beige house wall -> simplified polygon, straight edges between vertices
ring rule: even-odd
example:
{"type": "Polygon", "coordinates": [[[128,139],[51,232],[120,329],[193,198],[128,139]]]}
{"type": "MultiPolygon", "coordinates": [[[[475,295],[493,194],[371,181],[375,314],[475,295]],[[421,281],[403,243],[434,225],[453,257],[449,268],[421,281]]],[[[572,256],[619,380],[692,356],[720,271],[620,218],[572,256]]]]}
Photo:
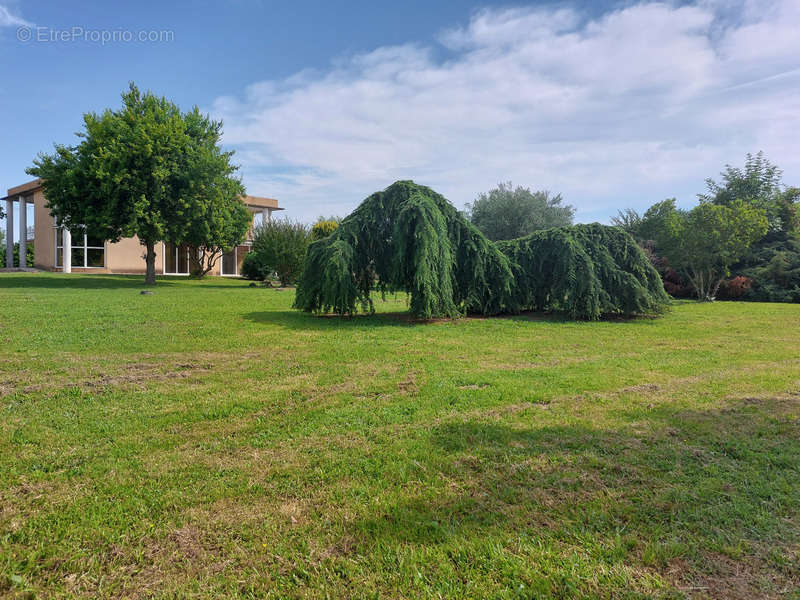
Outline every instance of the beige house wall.
{"type": "MultiPolygon", "coordinates": [[[[128,238],[124,238],[115,243],[106,242],[106,269],[110,272],[124,274],[128,273],[133,274],[142,274],[146,272],[145,248],[140,242],[138,236],[128,238]]],[[[158,243],[155,248],[157,256],[155,265],[157,274],[162,274],[162,263],[161,258],[163,254],[163,243],[158,243]]]]}
{"type": "Polygon", "coordinates": [[[55,220],[50,214],[42,190],[40,189],[33,193],[34,215],[34,267],[45,270],[55,270],[55,220]]]}

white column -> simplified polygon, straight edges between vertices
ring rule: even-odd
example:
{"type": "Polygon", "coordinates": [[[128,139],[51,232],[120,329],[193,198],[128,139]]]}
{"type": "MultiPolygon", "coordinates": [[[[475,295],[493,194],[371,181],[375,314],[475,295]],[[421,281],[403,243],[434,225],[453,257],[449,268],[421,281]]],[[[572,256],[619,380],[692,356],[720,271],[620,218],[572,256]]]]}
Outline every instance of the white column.
{"type": "Polygon", "coordinates": [[[261,213],[262,217],[262,225],[267,223],[270,219],[270,212],[268,209],[264,209],[261,213]]]}
{"type": "Polygon", "coordinates": [[[71,252],[72,248],[71,239],[71,233],[67,227],[64,227],[62,231],[62,244],[63,248],[62,253],[62,267],[63,273],[71,273],[72,266],[71,263],[71,252]]]}
{"type": "Polygon", "coordinates": [[[14,237],[13,222],[13,200],[9,197],[6,201],[6,268],[13,268],[13,247],[14,243],[13,241],[14,237]]]}
{"type": "Polygon", "coordinates": [[[19,264],[20,268],[27,268],[27,203],[24,196],[20,195],[19,198],[19,264]]]}

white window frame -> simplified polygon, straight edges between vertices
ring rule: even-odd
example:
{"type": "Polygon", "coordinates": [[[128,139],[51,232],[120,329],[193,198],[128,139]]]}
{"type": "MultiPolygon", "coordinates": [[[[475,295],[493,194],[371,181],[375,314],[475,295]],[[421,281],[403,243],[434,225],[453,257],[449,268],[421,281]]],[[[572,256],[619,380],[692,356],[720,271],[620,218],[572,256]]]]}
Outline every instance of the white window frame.
{"type": "MultiPolygon", "coordinates": [[[[71,246],[71,250],[79,249],[83,251],[83,264],[78,264],[72,263],[72,268],[91,269],[106,269],[107,247],[105,242],[100,246],[88,246],[88,236],[85,226],[81,226],[83,229],[82,244],[75,244],[74,242],[78,236],[74,235],[72,237],[73,242],[71,246]],[[103,250],[103,266],[88,266],[87,263],[88,250],[103,250]]],[[[63,227],[54,226],[54,262],[55,268],[63,268],[63,227]],[[62,260],[59,265],[59,249],[62,249],[62,260]],[[59,233],[61,233],[61,245],[59,245],[59,233]]]]}

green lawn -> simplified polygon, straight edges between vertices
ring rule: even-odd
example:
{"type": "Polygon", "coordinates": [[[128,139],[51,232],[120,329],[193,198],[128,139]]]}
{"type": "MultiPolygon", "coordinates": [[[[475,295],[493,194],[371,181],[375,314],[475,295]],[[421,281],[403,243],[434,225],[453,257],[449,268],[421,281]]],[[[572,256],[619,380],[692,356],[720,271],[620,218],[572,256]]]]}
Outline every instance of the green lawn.
{"type": "Polygon", "coordinates": [[[294,292],[250,288],[246,282],[214,278],[201,282],[175,278],[159,281],[154,295],[140,295],[141,277],[3,273],[0,283],[0,597],[499,598],[788,597],[800,596],[800,305],[737,303],[678,303],[664,318],[580,324],[536,316],[413,323],[406,317],[404,298],[388,298],[375,316],[351,318],[314,317],[290,309],[294,292]]]}

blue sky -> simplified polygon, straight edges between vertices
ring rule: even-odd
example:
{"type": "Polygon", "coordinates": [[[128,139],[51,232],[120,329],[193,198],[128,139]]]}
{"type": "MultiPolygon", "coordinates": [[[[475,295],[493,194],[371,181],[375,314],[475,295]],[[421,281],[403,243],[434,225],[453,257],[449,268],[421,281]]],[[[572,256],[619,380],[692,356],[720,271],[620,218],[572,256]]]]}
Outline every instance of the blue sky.
{"type": "Polygon", "coordinates": [[[249,194],[278,197],[290,217],[308,221],[321,214],[346,214],[371,192],[403,177],[433,186],[459,207],[501,180],[556,191],[578,207],[578,220],[606,220],[621,207],[643,208],[668,196],[692,205],[705,177],[716,175],[725,163],[742,164],[745,153],[761,150],[784,169],[786,182],[800,185],[800,4],[795,0],[709,0],[675,3],[499,3],[452,0],[448,2],[260,2],[256,1],[127,3],[0,0],[0,190],[29,179],[24,171],[38,151],[50,151],[54,142],[71,143],[84,112],[119,105],[119,95],[130,79],[189,108],[195,104],[225,122],[225,144],[235,149],[249,194]],[[122,34],[167,36],[161,41],[100,41],[102,36],[122,34]]]}

